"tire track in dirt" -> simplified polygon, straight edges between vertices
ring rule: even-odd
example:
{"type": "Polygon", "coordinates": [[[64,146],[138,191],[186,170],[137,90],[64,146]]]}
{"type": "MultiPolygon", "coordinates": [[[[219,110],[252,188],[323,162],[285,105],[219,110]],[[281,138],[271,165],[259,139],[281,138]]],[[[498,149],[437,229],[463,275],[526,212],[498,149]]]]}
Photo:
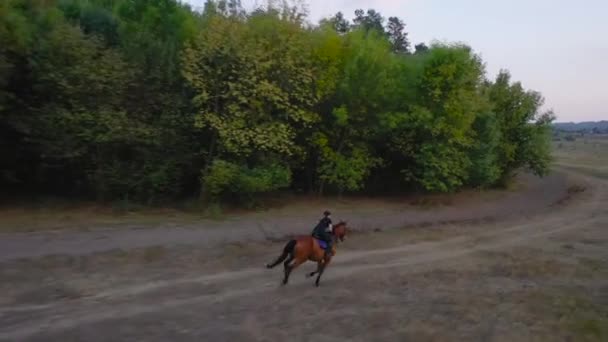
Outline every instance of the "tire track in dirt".
{"type": "MultiPolygon", "coordinates": [[[[275,277],[271,282],[268,278],[269,273],[259,267],[231,272],[225,272],[191,278],[157,282],[106,291],[75,302],[66,302],[44,307],[30,307],[29,313],[40,317],[29,317],[27,321],[16,322],[0,330],[0,339],[19,340],[45,332],[60,331],[78,326],[116,318],[126,318],[188,305],[216,303],[231,299],[259,294],[263,292],[276,290],[275,277]],[[179,299],[170,299],[150,304],[141,304],[135,301],[137,297],[157,291],[190,284],[199,284],[203,292],[206,285],[221,284],[222,291],[179,299]],[[246,281],[245,286],[239,281],[246,281]]],[[[348,277],[361,273],[392,268],[419,265],[434,265],[440,262],[450,261],[483,250],[494,250],[514,245],[525,244],[546,236],[594,224],[600,219],[594,215],[601,211],[607,200],[605,186],[602,182],[596,182],[588,202],[572,204],[567,209],[545,217],[535,218],[531,222],[509,226],[499,230],[477,234],[467,237],[459,237],[437,242],[425,242],[401,247],[367,251],[350,252],[341,254],[334,264],[332,270],[328,275],[331,279],[348,277]],[[380,257],[385,258],[377,263],[368,260],[380,257]],[[353,265],[353,262],[365,260],[365,264],[353,265]]],[[[311,282],[294,275],[290,285],[297,286],[311,282]]],[[[14,310],[1,308],[0,315],[4,316],[14,310]]],[[[28,312],[28,308],[17,307],[12,309],[28,312]]]]}

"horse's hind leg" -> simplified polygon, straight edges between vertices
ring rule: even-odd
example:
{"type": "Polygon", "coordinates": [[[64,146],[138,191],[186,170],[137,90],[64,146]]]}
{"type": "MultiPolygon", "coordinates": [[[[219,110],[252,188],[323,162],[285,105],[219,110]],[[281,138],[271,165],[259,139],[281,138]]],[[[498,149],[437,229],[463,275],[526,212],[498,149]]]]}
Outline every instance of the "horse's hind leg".
{"type": "Polygon", "coordinates": [[[284,278],[282,282],[283,285],[287,284],[288,278],[291,271],[291,268],[290,263],[293,261],[294,257],[291,253],[288,258],[284,261],[283,266],[284,264],[284,278]]]}
{"type": "Polygon", "coordinates": [[[284,261],[283,266],[284,264],[284,269],[286,270],[290,267],[290,263],[294,260],[294,257],[291,253],[288,258],[284,261]]]}
{"type": "Polygon", "coordinates": [[[301,264],[303,263],[303,261],[299,259],[295,259],[297,260],[291,265],[290,266],[287,262],[283,265],[285,265],[284,275],[285,274],[282,285],[286,285],[288,283],[289,277],[291,272],[301,264]]]}

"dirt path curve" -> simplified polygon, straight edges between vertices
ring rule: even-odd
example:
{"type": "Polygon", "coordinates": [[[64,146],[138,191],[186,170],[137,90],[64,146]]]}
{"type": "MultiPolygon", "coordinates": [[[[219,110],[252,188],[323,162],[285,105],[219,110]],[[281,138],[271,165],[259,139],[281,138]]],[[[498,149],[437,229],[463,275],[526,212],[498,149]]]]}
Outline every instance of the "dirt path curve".
{"type": "MultiPolygon", "coordinates": [[[[467,234],[441,240],[373,250],[343,251],[324,279],[324,290],[315,289],[302,277],[304,270],[295,273],[289,286],[277,289],[280,271],[266,271],[261,268],[243,268],[233,271],[221,271],[185,278],[169,278],[154,282],[146,282],[118,288],[110,288],[78,300],[62,301],[36,306],[28,305],[0,307],[0,340],[58,340],[130,340],[143,339],[155,341],[172,340],[276,340],[296,336],[296,340],[334,340],[338,339],[365,340],[373,336],[377,340],[393,340],[399,333],[386,327],[398,328],[399,322],[386,320],[401,315],[411,321],[431,313],[411,304],[424,299],[426,304],[436,302],[433,298],[446,289],[439,284],[428,284],[424,287],[403,285],[402,278],[416,272],[432,272],[441,268],[462,267],[468,257],[476,253],[511,249],[517,246],[537,246],[540,239],[547,243],[549,237],[577,230],[597,229],[607,222],[608,184],[602,181],[585,178],[591,191],[556,210],[529,219],[515,218],[470,230],[467,234]],[[412,309],[395,308],[392,304],[405,298],[412,309]],[[335,322],[332,330],[321,330],[329,321],[335,322]],[[379,327],[372,323],[381,317],[379,327]]],[[[461,278],[454,278],[449,286],[461,288],[461,278]]],[[[509,278],[499,285],[502,292],[509,288],[509,278]]],[[[462,322],[469,328],[482,329],[469,321],[462,322]]],[[[472,282],[464,287],[480,286],[472,282]]],[[[470,331],[465,329],[460,332],[466,336],[470,331]]]]}
{"type": "MultiPolygon", "coordinates": [[[[0,262],[13,259],[63,254],[68,255],[83,255],[117,249],[133,249],[159,245],[170,246],[182,244],[191,244],[204,247],[216,246],[236,242],[263,241],[267,239],[281,239],[285,236],[309,231],[324,208],[320,205],[301,208],[286,208],[250,214],[220,222],[206,220],[186,226],[137,229],[112,229],[81,232],[60,232],[0,234],[0,262]]],[[[569,184],[566,174],[557,172],[541,180],[527,174],[521,177],[522,188],[516,191],[470,196],[466,194],[456,195],[452,201],[457,204],[424,209],[412,205],[408,202],[390,201],[375,201],[336,203],[331,204],[335,219],[347,218],[350,226],[359,231],[368,231],[378,228],[385,229],[402,228],[410,226],[431,225],[449,222],[459,222],[503,219],[508,217],[529,215],[549,209],[551,205],[563,199],[567,194],[569,184]]]]}

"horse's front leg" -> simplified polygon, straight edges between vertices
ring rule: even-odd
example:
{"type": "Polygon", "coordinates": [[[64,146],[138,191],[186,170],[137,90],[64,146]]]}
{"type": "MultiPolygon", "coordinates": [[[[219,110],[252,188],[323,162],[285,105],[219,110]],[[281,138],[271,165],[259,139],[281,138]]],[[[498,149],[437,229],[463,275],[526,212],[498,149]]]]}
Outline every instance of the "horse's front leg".
{"type": "Polygon", "coordinates": [[[307,274],[306,273],[306,278],[309,278],[320,272],[320,270],[322,266],[322,261],[318,261],[317,264],[317,269],[314,271],[307,274]]]}
{"type": "Polygon", "coordinates": [[[319,287],[320,279],[331,259],[332,258],[327,258],[323,261],[325,262],[320,263],[320,267],[318,271],[318,275],[315,282],[315,286],[318,287],[319,287]]]}

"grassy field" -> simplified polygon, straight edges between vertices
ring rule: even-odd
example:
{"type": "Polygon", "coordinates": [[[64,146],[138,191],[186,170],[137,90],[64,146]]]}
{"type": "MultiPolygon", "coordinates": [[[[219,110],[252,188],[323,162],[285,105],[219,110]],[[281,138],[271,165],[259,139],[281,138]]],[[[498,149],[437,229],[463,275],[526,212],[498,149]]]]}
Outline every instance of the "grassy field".
{"type": "Polygon", "coordinates": [[[553,146],[555,162],[556,166],[567,168],[578,172],[605,179],[608,179],[608,135],[588,135],[590,136],[576,137],[576,141],[554,141],[553,146]]]}

